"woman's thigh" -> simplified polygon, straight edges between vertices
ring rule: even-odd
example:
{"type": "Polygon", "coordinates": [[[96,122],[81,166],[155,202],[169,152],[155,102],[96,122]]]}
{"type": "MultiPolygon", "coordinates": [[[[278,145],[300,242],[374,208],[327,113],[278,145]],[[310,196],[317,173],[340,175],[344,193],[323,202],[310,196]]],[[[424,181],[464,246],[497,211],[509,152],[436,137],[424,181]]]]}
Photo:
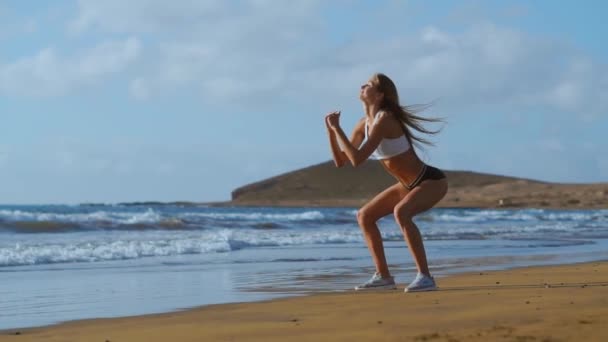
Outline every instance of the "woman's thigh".
{"type": "Polygon", "coordinates": [[[403,198],[395,206],[395,213],[397,216],[404,215],[410,217],[410,218],[418,214],[428,210],[434,206],[444,197],[447,192],[448,186],[447,180],[445,179],[433,180],[426,180],[414,188],[403,198]]]}
{"type": "Polygon", "coordinates": [[[385,216],[393,213],[395,207],[403,198],[407,196],[408,191],[401,183],[397,183],[384,190],[378,194],[361,208],[358,213],[358,219],[367,222],[371,221],[374,222],[385,216]]]}

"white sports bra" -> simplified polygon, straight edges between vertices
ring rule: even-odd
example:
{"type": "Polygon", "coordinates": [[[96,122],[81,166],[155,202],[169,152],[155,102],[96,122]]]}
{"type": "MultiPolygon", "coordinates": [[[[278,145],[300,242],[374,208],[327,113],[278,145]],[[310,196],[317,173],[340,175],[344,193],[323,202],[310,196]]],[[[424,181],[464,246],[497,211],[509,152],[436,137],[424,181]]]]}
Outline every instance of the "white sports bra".
{"type": "MultiPolygon", "coordinates": [[[[383,138],[377,148],[371,156],[375,159],[387,159],[397,155],[405,152],[409,150],[411,146],[405,134],[404,134],[396,138],[383,138]]],[[[368,140],[368,119],[366,119],[365,130],[365,139],[368,140]]],[[[376,114],[373,121],[372,126],[376,123],[378,116],[382,113],[386,113],[381,111],[376,114]]]]}

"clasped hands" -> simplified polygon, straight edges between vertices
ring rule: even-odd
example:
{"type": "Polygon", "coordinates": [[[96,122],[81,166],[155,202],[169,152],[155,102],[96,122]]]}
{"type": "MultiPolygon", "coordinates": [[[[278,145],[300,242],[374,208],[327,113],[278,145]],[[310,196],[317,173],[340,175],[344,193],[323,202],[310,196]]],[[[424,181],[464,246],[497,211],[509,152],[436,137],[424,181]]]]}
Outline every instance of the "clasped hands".
{"type": "Polygon", "coordinates": [[[339,127],[339,120],[341,112],[339,111],[329,112],[325,117],[325,122],[327,127],[331,129],[335,129],[339,127]]]}

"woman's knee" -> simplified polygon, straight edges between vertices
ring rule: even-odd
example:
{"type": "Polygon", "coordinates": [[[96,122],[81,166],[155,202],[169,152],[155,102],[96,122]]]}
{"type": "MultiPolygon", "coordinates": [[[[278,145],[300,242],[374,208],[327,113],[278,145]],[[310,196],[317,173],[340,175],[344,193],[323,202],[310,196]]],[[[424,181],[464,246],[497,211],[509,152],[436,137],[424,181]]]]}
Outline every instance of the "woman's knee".
{"type": "Polygon", "coordinates": [[[377,222],[378,218],[373,214],[372,210],[369,209],[365,207],[363,207],[357,211],[357,220],[359,224],[362,229],[372,226],[377,222]]]}
{"type": "Polygon", "coordinates": [[[402,205],[400,205],[395,207],[394,211],[394,215],[395,219],[400,226],[402,227],[406,226],[412,221],[413,217],[415,214],[413,208],[406,203],[402,205]]]}

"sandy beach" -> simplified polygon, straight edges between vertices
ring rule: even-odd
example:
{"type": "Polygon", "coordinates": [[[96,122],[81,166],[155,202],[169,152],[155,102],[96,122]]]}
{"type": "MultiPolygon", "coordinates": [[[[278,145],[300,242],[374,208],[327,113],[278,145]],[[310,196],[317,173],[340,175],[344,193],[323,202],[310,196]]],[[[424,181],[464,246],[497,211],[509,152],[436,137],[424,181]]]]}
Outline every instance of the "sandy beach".
{"type": "Polygon", "coordinates": [[[2,331],[0,341],[204,341],[251,341],[287,340],[308,341],[312,340],[333,341],[548,341],[608,341],[608,262],[593,262],[581,264],[533,267],[491,272],[474,272],[437,279],[440,291],[405,295],[402,282],[399,290],[377,293],[348,292],[320,294],[261,302],[214,305],[179,312],[123,318],[76,321],[47,327],[2,331]]]}

